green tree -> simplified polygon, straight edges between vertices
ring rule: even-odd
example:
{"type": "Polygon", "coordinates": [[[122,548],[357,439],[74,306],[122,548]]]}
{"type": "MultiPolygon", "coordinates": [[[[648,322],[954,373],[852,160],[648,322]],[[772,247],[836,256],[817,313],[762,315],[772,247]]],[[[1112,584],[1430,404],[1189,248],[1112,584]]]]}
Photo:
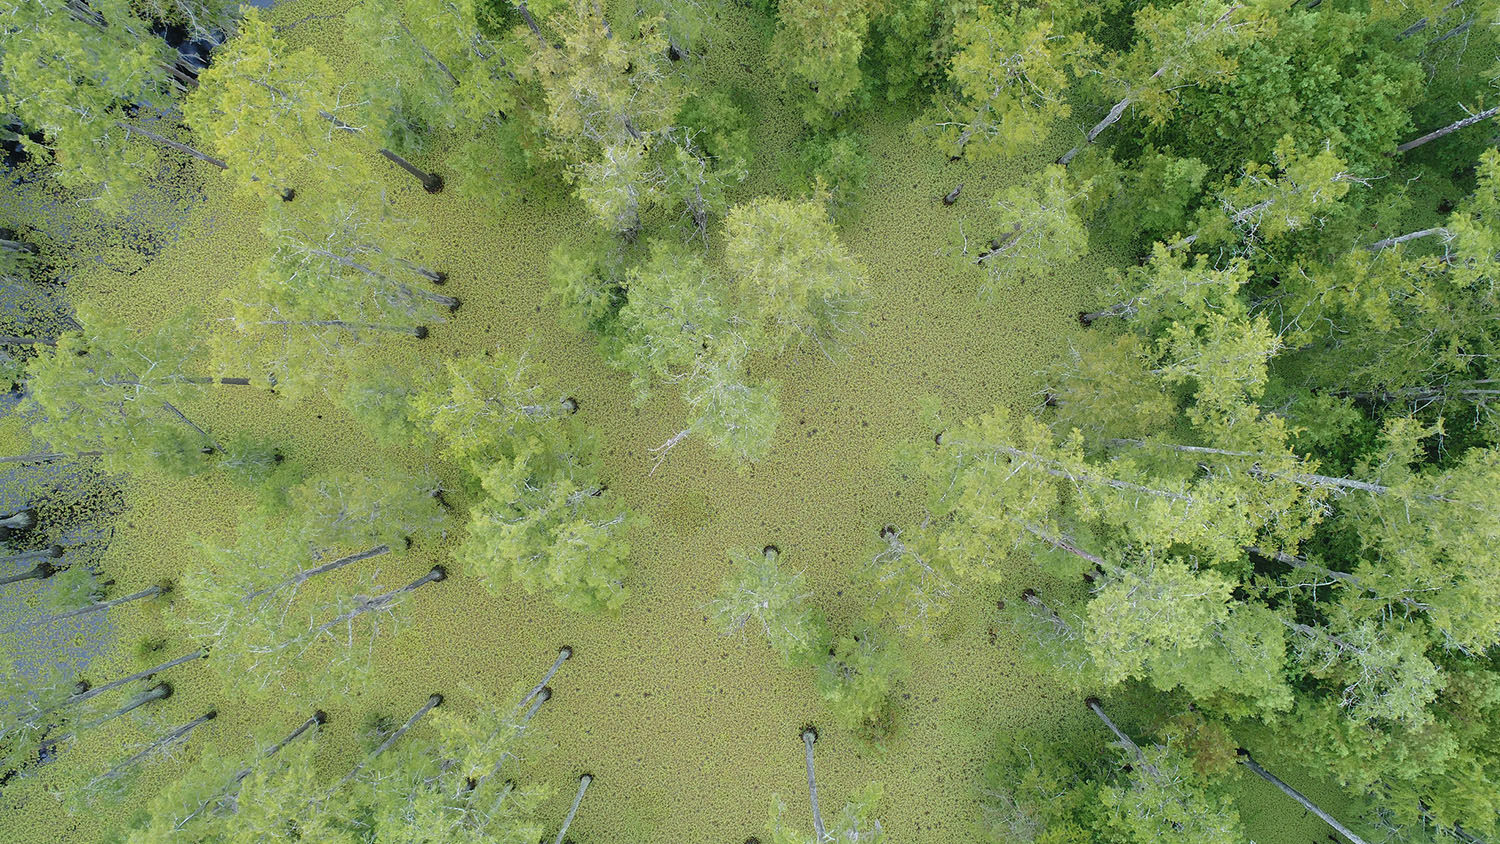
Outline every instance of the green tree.
{"type": "Polygon", "coordinates": [[[795,202],[775,199],[761,199],[732,209],[728,216],[726,258],[737,279],[749,312],[766,326],[770,343],[783,349],[810,341],[823,348],[827,342],[855,329],[867,285],[865,268],[842,246],[822,204],[814,201],[795,202]]]}
{"type": "Polygon", "coordinates": [[[1165,124],[1179,103],[1178,89],[1228,75],[1235,69],[1231,48],[1255,37],[1265,24],[1254,16],[1260,10],[1214,0],[1186,0],[1170,6],[1143,6],[1135,11],[1133,24],[1135,40],[1130,49],[1114,58],[1103,77],[1108,87],[1119,92],[1119,99],[1104,117],[1086,132],[1083,144],[1076,146],[1059,158],[1057,163],[1066,166],[1086,145],[1090,145],[1133,106],[1155,125],[1165,124]]]}
{"type": "Polygon", "coordinates": [[[251,382],[247,377],[212,377],[203,346],[193,331],[194,319],[191,314],[168,318],[155,326],[136,328],[100,310],[83,308],[78,315],[84,330],[62,336],[51,351],[30,362],[27,404],[39,414],[32,428],[37,435],[63,451],[100,453],[107,467],[119,470],[151,466],[183,474],[218,464],[252,478],[263,474],[273,463],[271,453],[239,438],[221,440],[186,414],[178,405],[189,407],[205,390],[224,386],[243,388],[251,382]]]}
{"type": "Polygon", "coordinates": [[[904,664],[894,643],[873,627],[867,625],[856,628],[852,633],[837,637],[829,655],[819,668],[816,687],[834,716],[844,728],[879,736],[890,731],[896,684],[904,672],[904,664]]]}
{"type": "Polygon", "coordinates": [[[804,119],[811,124],[823,126],[850,107],[862,80],[859,62],[865,47],[870,23],[870,12],[864,4],[827,0],[786,0],[777,5],[777,27],[770,53],[781,67],[785,87],[811,90],[801,96],[804,119]]]}
{"type": "Polygon", "coordinates": [[[719,594],[710,606],[713,623],[725,636],[740,633],[753,621],[761,626],[773,650],[789,665],[804,661],[814,656],[824,647],[827,635],[822,618],[810,604],[811,593],[807,592],[802,573],[791,574],[782,570],[780,552],[772,546],[760,553],[744,550],[731,550],[730,557],[737,569],[724,581],[719,594]]]}
{"type": "Polygon", "coordinates": [[[1066,98],[1070,76],[1082,76],[1094,49],[1081,33],[1054,32],[1054,23],[1035,9],[1022,9],[1015,16],[986,4],[956,22],[954,29],[955,52],[946,71],[950,90],[919,124],[932,137],[940,152],[956,159],[972,152],[976,159],[1013,155],[1028,150],[1043,141],[1055,125],[1072,113],[1066,98]]]}
{"type": "MultiPolygon", "coordinates": [[[[1087,252],[1088,238],[1083,222],[1074,207],[1088,195],[1092,182],[1072,183],[1061,166],[1053,165],[1021,182],[1002,189],[993,199],[993,210],[1003,222],[1002,232],[983,248],[976,248],[973,263],[984,271],[985,277],[980,294],[988,296],[994,293],[996,287],[1006,287],[1064,263],[1078,260],[1087,252]]],[[[962,254],[968,258],[969,250],[965,242],[962,254]]]]}
{"type": "MultiPolygon", "coordinates": [[[[196,85],[194,76],[165,41],[152,33],[149,16],[132,4],[120,2],[69,3],[62,0],[12,0],[6,4],[7,46],[0,60],[0,108],[41,140],[24,133],[17,136],[21,146],[36,159],[57,162],[50,171],[60,182],[114,211],[123,211],[147,190],[148,179],[165,164],[159,152],[169,147],[222,170],[227,163],[168,136],[177,134],[160,123],[173,117],[175,98],[196,85]]],[[[214,1],[191,5],[216,22],[231,22],[233,5],[214,1]]],[[[174,2],[167,5],[182,9],[190,6],[174,2]]]]}
{"type": "Polygon", "coordinates": [[[288,491],[285,501],[245,513],[236,542],[226,547],[200,541],[205,563],[184,574],[181,622],[188,633],[214,651],[213,668],[231,687],[247,694],[320,692],[320,684],[348,683],[360,667],[361,639],[380,635],[379,618],[394,614],[412,591],[445,577],[440,567],[407,585],[386,592],[352,593],[341,579],[324,577],[347,566],[407,550],[409,539],[419,541],[441,536],[446,518],[433,481],[394,474],[376,476],[345,473],[312,478],[288,491]],[[288,674],[326,640],[328,662],[308,686],[288,681],[288,674]]]}

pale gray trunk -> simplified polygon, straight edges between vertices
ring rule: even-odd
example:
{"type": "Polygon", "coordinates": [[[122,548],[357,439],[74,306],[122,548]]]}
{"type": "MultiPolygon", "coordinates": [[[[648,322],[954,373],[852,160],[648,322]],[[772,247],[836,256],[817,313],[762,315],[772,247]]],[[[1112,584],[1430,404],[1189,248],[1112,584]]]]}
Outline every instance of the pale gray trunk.
{"type": "Polygon", "coordinates": [[[555,839],[553,844],[563,844],[564,838],[576,815],[582,800],[593,778],[591,774],[585,773],[580,776],[578,789],[561,827],[555,839]]]}
{"type": "Polygon", "coordinates": [[[805,748],[805,759],[810,801],[814,825],[816,841],[821,843],[827,839],[826,830],[820,813],[814,767],[814,745],[817,739],[817,732],[812,729],[807,729],[802,732],[802,738],[805,748]]]}
{"type": "Polygon", "coordinates": [[[356,777],[362,769],[381,755],[407,732],[423,717],[433,709],[441,705],[444,699],[441,694],[433,693],[424,704],[399,728],[388,737],[368,756],[358,764],[335,785],[330,794],[341,788],[356,777]]]}
{"type": "Polygon", "coordinates": [[[295,575],[267,588],[249,594],[242,600],[245,604],[253,600],[284,588],[296,586],[315,576],[332,571],[347,565],[390,552],[390,546],[383,544],[361,552],[338,559],[314,568],[300,571],[295,575]]]}
{"type": "Polygon", "coordinates": [[[155,740],[145,748],[96,778],[88,785],[93,786],[118,777],[131,767],[145,759],[152,753],[168,746],[185,737],[198,726],[217,717],[217,710],[209,710],[207,713],[155,740]]]}
{"type": "Polygon", "coordinates": [[[1445,227],[1433,227],[1401,235],[1383,239],[1367,246],[1367,250],[1376,251],[1407,242],[1437,234],[1446,235],[1449,230],[1445,227]]]}
{"type": "Polygon", "coordinates": [[[46,714],[68,706],[76,705],[113,690],[172,668],[207,656],[207,650],[201,649],[186,655],[132,674],[95,688],[91,688],[81,693],[74,695],[61,705],[40,714],[46,714]]]}
{"type": "Polygon", "coordinates": [[[1455,122],[1400,145],[1396,149],[1396,153],[1403,153],[1473,125],[1500,114],[1500,106],[1496,106],[1455,122]]]}
{"type": "Polygon", "coordinates": [[[535,697],[542,694],[550,681],[565,661],[571,658],[573,652],[571,646],[563,646],[559,651],[558,655],[550,668],[539,683],[535,685],[521,701],[517,708],[524,707],[535,697]]]}
{"type": "Polygon", "coordinates": [[[101,612],[131,601],[154,597],[166,591],[161,586],[152,586],[144,590],[119,598],[108,601],[96,603],[66,612],[43,617],[39,619],[12,624],[3,629],[0,633],[10,633],[33,628],[97,612],[101,612]]]}
{"type": "Polygon", "coordinates": [[[1245,749],[1239,749],[1240,761],[1253,772],[1273,785],[1323,821],[1354,844],[1368,844],[1363,839],[1313,803],[1301,793],[1259,765],[1245,749]]]}

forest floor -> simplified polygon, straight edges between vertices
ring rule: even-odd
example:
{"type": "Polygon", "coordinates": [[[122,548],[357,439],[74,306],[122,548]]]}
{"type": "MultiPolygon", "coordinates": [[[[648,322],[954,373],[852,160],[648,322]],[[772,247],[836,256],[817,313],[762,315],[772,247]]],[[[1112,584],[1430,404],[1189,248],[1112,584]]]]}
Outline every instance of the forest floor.
{"type": "MultiPolygon", "coordinates": [[[[247,749],[255,729],[288,730],[319,705],[331,716],[319,743],[320,763],[334,776],[357,760],[359,729],[372,712],[402,719],[437,690],[460,712],[481,692],[509,700],[538,679],[563,643],[576,651],[551,684],[557,693],[536,718],[547,745],[528,762],[527,780],[556,787],[541,816],[560,819],[581,770],[597,777],[570,835],[579,842],[736,844],[762,832],[773,794],[787,801],[794,820],[809,828],[799,728],[819,724],[818,770],[825,815],[865,782],[880,781],[887,791],[878,813],[894,842],[948,844],[982,839],[979,776],[1000,742],[1089,741],[1103,746],[1103,733],[1074,695],[1025,660],[1019,634],[1001,625],[995,603],[1038,583],[1030,561],[1015,559],[1001,586],[964,595],[937,641],[901,643],[911,670],[901,686],[894,733],[877,747],[830,725],[808,670],[783,668],[761,639],[723,638],[709,625],[705,607],[730,569],[726,549],[777,544],[791,568],[805,570],[817,604],[838,628],[853,620],[863,604],[852,577],[879,549],[882,525],[912,526],[923,511],[924,492],[894,456],[934,433],[921,408],[934,397],[949,419],[977,414],[998,405],[1035,406],[1040,370],[1066,351],[1080,311],[1118,257],[1102,245],[1088,259],[981,300],[976,277],[942,258],[957,220],[979,209],[1008,178],[1041,166],[1059,151],[1048,148],[1025,160],[954,164],[908,135],[910,115],[895,107],[864,124],[874,162],[865,200],[842,234],[870,271],[870,299],[858,337],[830,359],[814,350],[756,362],[754,374],[779,382],[782,418],[769,459],[742,474],[697,441],[684,443],[653,473],[652,449],[681,428],[686,408],[669,388],[634,408],[626,376],[607,367],[590,339],[562,328],[544,276],[553,245],[584,236],[592,223],[561,185],[550,195],[511,196],[497,212],[450,192],[428,197],[393,167],[389,183],[399,206],[433,224],[424,264],[446,271],[464,307],[420,344],[420,354],[433,361],[488,348],[524,353],[581,404],[580,418],[597,433],[605,483],[649,523],[633,533],[629,600],[617,616],[575,614],[513,587],[497,597],[455,565],[452,579],[417,592],[399,629],[386,631],[373,649],[371,683],[344,695],[256,702],[222,699],[212,672],[179,669],[174,698],[153,707],[152,722],[121,723],[114,731],[138,740],[217,705],[220,717],[193,736],[182,755],[189,760],[203,743],[247,749]],[[951,209],[939,200],[960,181],[964,193],[951,209]]],[[[262,245],[257,208],[211,186],[178,240],[131,277],[102,269],[74,282],[70,291],[144,324],[189,305],[222,313],[225,288],[249,271],[262,245]]],[[[186,480],[133,481],[104,567],[123,585],[176,576],[195,552],[192,537],[227,541],[250,494],[210,475],[186,480]]],[[[220,389],[191,411],[220,431],[257,431],[309,472],[397,463],[413,470],[432,465],[430,455],[381,448],[332,400],[301,401],[240,389],[220,389]]],[[[776,159],[801,129],[795,109],[766,81],[765,33],[736,8],[702,61],[708,83],[740,90],[755,115],[758,161],[743,196],[773,191],[776,159]]],[[[44,793],[0,806],[0,826],[13,844],[94,842],[139,805],[69,819],[44,793]]],[[[1325,840],[1326,830],[1264,784],[1245,780],[1242,810],[1257,842],[1305,844],[1325,840]]],[[[460,508],[446,543],[413,550],[381,582],[402,584],[448,558],[463,530],[463,494],[448,497],[460,508]]],[[[288,32],[289,39],[340,54],[338,21],[313,19],[288,32]]],[[[127,607],[114,624],[160,631],[173,655],[191,647],[170,622],[127,607]]],[[[272,17],[289,22],[322,8],[300,1],[277,6],[272,17]]],[[[398,367],[418,345],[409,339],[383,352],[398,367]]],[[[1285,778],[1336,805],[1335,795],[1289,772],[1285,778]]],[[[171,764],[155,766],[142,786],[175,775],[171,764]]]]}

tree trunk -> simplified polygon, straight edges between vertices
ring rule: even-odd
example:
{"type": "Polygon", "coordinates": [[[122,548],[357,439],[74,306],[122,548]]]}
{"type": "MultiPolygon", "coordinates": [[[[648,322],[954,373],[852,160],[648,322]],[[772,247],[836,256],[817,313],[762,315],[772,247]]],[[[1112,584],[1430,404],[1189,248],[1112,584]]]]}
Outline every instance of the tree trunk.
{"type": "Polygon", "coordinates": [[[559,651],[558,655],[551,667],[539,683],[523,698],[517,708],[523,707],[535,697],[542,694],[549,682],[565,661],[571,658],[573,652],[571,646],[562,646],[559,651]]]}
{"type": "MultiPolygon", "coordinates": [[[[203,813],[211,804],[221,801],[230,795],[254,770],[253,766],[247,766],[236,773],[228,784],[211,797],[201,802],[195,810],[174,823],[173,830],[178,832],[193,819],[203,813]]],[[[314,714],[291,733],[261,754],[261,759],[268,759],[274,756],[296,739],[314,727],[327,723],[327,714],[318,709],[314,714]]]]}
{"type": "Polygon", "coordinates": [[[82,703],[97,696],[185,663],[208,656],[204,648],[189,654],[121,678],[96,688],[92,688],[71,697],[61,705],[40,714],[48,714],[62,708],[82,703]]]}
{"type": "Polygon", "coordinates": [[[805,758],[810,800],[815,832],[815,840],[820,843],[826,840],[826,832],[819,808],[814,767],[814,745],[818,737],[817,731],[810,727],[803,730],[801,736],[805,746],[805,758]]]}
{"type": "MultiPolygon", "coordinates": [[[[85,725],[83,729],[93,728],[126,714],[148,703],[170,697],[174,691],[169,683],[160,683],[138,695],[122,707],[85,725]]],[[[39,756],[43,759],[49,757],[57,746],[77,735],[78,729],[73,732],[42,741],[39,746],[39,756]]]]}
{"type": "MultiPolygon", "coordinates": [[[[1084,144],[1076,146],[1057,159],[1056,164],[1067,166],[1082,150],[1084,146],[1091,145],[1103,131],[1121,119],[1124,111],[1131,103],[1133,95],[1128,95],[1115,104],[1103,119],[1097,123],[1087,132],[1084,144]]],[[[1161,68],[1151,78],[1161,75],[1166,68],[1161,68]]]]}
{"type": "MultiPolygon", "coordinates": [[[[1096,484],[1119,490],[1135,492],[1187,503],[1193,503],[1193,497],[1168,490],[1161,490],[1116,479],[1089,475],[1079,475],[1060,467],[1059,461],[1013,447],[985,447],[978,450],[1000,453],[1015,457],[1029,460],[1038,465],[1039,470],[1046,474],[1076,483],[1080,482],[1096,484]]],[[[946,440],[939,444],[948,445],[946,440]]]]}
{"type": "Polygon", "coordinates": [[[440,175],[423,171],[404,158],[384,147],[378,149],[378,153],[420,180],[424,189],[430,194],[435,194],[441,192],[444,186],[444,180],[440,175]]]}
{"type": "Polygon", "coordinates": [[[1500,106],[1496,106],[1455,122],[1400,145],[1395,150],[1396,154],[1404,153],[1434,140],[1439,139],[1459,130],[1478,123],[1500,114],[1500,106]]]}
{"type": "Polygon", "coordinates": [[[9,633],[21,631],[64,620],[107,610],[128,602],[158,596],[166,591],[160,586],[155,585],[129,595],[108,601],[94,603],[84,607],[26,622],[19,622],[0,629],[0,633],[9,633]]]}
{"type": "Polygon", "coordinates": [[[567,831],[576,816],[579,807],[586,791],[591,783],[593,778],[591,774],[585,773],[579,777],[579,786],[569,810],[555,839],[553,844],[562,844],[567,831]]]}
{"type": "MultiPolygon", "coordinates": [[[[0,237],[0,249],[11,252],[35,255],[39,250],[36,245],[4,237],[0,237]]],[[[7,233],[13,233],[8,230],[7,233]]]]}
{"type": "Polygon", "coordinates": [[[433,693],[429,698],[426,703],[399,728],[388,737],[368,756],[358,764],[335,785],[330,794],[335,792],[354,779],[362,769],[381,755],[415,725],[415,723],[433,709],[441,705],[444,699],[441,694],[433,693]]]}
{"type": "Polygon", "coordinates": [[[1273,785],[1318,817],[1354,844],[1367,844],[1364,840],[1320,808],[1299,792],[1259,765],[1246,749],[1238,749],[1240,762],[1253,772],[1273,785]]]}
{"type": "Polygon", "coordinates": [[[89,786],[94,786],[105,781],[116,778],[129,768],[146,758],[152,753],[185,737],[198,726],[217,717],[216,709],[208,712],[154,741],[145,748],[91,781],[89,786]]]}
{"type": "Polygon", "coordinates": [[[413,591],[429,583],[443,580],[447,577],[445,568],[439,564],[422,577],[404,586],[371,598],[356,596],[356,606],[351,610],[321,625],[315,630],[315,634],[321,634],[340,624],[347,623],[367,612],[387,610],[392,607],[400,596],[413,591]]]}
{"type": "MultiPolygon", "coordinates": [[[[48,463],[70,458],[87,457],[95,457],[103,455],[103,451],[89,451],[72,454],[61,452],[36,453],[25,455],[0,457],[0,464],[11,463],[48,463]]],[[[5,526],[1,521],[0,526],[5,526]]]]}
{"type": "Polygon", "coordinates": [[[1104,713],[1099,701],[1095,698],[1089,697],[1085,702],[1087,707],[1093,712],[1130,752],[1144,771],[1153,776],[1159,776],[1159,772],[1154,766],[1149,764],[1139,746],[1104,713]]]}
{"type": "Polygon", "coordinates": [[[338,559],[314,568],[300,571],[295,575],[274,585],[249,594],[242,601],[247,604],[256,599],[284,588],[296,586],[315,576],[332,571],[350,564],[385,554],[391,550],[388,545],[383,544],[361,552],[338,559]]]}
{"type": "Polygon", "coordinates": [[[185,144],[167,138],[158,134],[117,120],[115,124],[125,130],[127,136],[131,133],[139,134],[157,143],[186,154],[196,159],[212,165],[222,170],[228,170],[228,164],[221,159],[206,154],[185,144]]]}
{"type": "Polygon", "coordinates": [[[0,335],[0,345],[15,345],[19,346],[38,345],[44,345],[50,347],[56,347],[58,341],[54,338],[43,338],[27,337],[7,335],[0,335]]]}
{"type": "Polygon", "coordinates": [[[27,508],[0,519],[0,528],[5,528],[17,531],[29,529],[36,524],[35,512],[27,508]]]}
{"type": "Polygon", "coordinates": [[[40,580],[49,578],[62,568],[43,561],[26,571],[0,578],[0,586],[8,585],[33,579],[40,580]]]}
{"type": "Polygon", "coordinates": [[[1445,227],[1434,227],[1384,239],[1371,244],[1366,247],[1368,250],[1375,251],[1436,234],[1447,234],[1449,230],[1445,227]]]}
{"type": "Polygon", "coordinates": [[[334,327],[354,331],[362,329],[410,334],[418,339],[425,339],[429,333],[426,326],[418,326],[411,328],[400,326],[364,323],[341,320],[305,320],[301,321],[287,320],[260,321],[259,325],[282,326],[325,327],[334,327]]]}
{"type": "MultiPolygon", "coordinates": [[[[1263,472],[1253,468],[1250,474],[1260,477],[1283,478],[1303,486],[1313,487],[1322,486],[1332,486],[1344,489],[1354,489],[1382,495],[1391,491],[1388,486],[1350,479],[1307,473],[1263,472]]],[[[1129,439],[1118,438],[1105,441],[1110,445],[1128,445],[1142,447],[1155,446],[1181,453],[1214,455],[1233,457],[1263,457],[1274,456],[1255,452],[1247,452],[1222,449],[1129,439]]],[[[1446,500],[1439,497],[1425,496],[1437,500],[1446,500]]]]}
{"type": "Polygon", "coordinates": [[[222,452],[222,448],[213,437],[203,428],[191,420],[177,408],[169,402],[163,401],[161,406],[174,415],[182,422],[201,435],[208,443],[215,453],[222,452]]]}

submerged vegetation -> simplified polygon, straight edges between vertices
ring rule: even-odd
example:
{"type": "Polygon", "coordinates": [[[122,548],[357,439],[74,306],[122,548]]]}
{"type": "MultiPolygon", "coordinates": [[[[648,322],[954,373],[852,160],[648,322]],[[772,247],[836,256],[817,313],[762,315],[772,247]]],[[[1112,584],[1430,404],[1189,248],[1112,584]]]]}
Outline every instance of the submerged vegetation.
{"type": "Polygon", "coordinates": [[[1487,0],[1325,2],[852,0],[292,0],[267,10],[216,0],[0,0],[1,325],[0,482],[0,816],[8,842],[226,842],[969,842],[1004,844],[1496,841],[1500,832],[1500,150],[1500,4],[1487,0]]]}

